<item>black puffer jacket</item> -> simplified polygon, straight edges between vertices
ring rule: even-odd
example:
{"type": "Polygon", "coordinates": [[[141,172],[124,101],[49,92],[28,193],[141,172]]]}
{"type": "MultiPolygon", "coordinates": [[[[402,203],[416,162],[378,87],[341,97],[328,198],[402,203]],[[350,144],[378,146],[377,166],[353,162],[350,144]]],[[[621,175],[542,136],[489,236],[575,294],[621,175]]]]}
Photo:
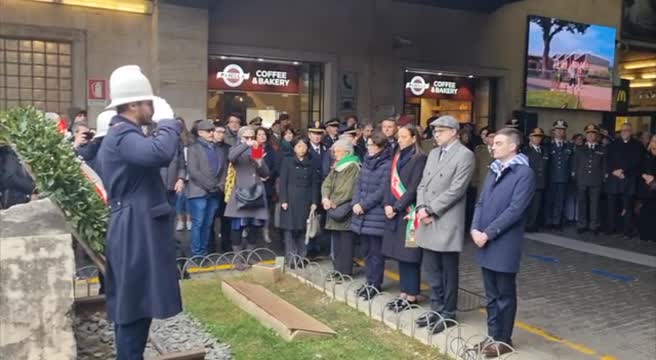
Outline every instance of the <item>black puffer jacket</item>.
{"type": "Polygon", "coordinates": [[[366,155],[359,176],[357,180],[352,201],[352,205],[359,204],[363,207],[364,215],[353,215],[351,225],[351,231],[361,235],[383,236],[386,224],[386,219],[383,206],[385,193],[387,184],[391,175],[390,171],[391,167],[392,153],[390,148],[386,148],[381,152],[374,156],[366,155]]]}

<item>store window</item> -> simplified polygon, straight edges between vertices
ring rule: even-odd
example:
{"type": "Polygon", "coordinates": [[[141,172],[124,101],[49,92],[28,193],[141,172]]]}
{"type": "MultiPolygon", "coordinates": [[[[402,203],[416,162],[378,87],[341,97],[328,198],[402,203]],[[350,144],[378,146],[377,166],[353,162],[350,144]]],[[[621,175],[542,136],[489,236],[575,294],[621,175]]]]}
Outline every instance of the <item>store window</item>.
{"type": "Polygon", "coordinates": [[[0,110],[4,110],[21,105],[32,105],[41,110],[50,112],[65,113],[72,102],[71,43],[39,40],[0,38],[0,110]]]}
{"type": "Polygon", "coordinates": [[[460,123],[472,123],[478,129],[493,123],[491,106],[492,102],[491,91],[494,85],[493,79],[481,78],[467,75],[463,76],[445,75],[441,73],[420,72],[405,70],[404,114],[413,115],[418,124],[424,128],[428,125],[428,121],[431,117],[450,115],[456,118],[460,123]]]}
{"type": "Polygon", "coordinates": [[[240,113],[246,121],[259,116],[267,123],[272,123],[283,112],[288,113],[295,128],[304,129],[310,121],[322,120],[323,98],[323,64],[292,61],[258,59],[226,56],[210,56],[209,62],[208,97],[208,118],[213,119],[225,119],[231,113],[240,113]]]}

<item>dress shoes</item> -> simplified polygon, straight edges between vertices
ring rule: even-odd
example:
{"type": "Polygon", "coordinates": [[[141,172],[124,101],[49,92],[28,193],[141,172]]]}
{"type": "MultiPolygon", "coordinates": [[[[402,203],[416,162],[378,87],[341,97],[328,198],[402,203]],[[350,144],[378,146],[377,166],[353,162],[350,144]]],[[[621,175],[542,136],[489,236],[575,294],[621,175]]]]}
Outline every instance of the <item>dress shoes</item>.
{"type": "Polygon", "coordinates": [[[416,326],[420,328],[431,326],[441,320],[440,319],[435,313],[434,315],[433,313],[422,316],[416,320],[415,321],[416,326]]]}
{"type": "Polygon", "coordinates": [[[442,332],[448,328],[451,327],[455,326],[457,324],[453,321],[449,321],[453,319],[443,319],[445,320],[441,320],[434,325],[429,326],[429,331],[433,334],[438,334],[442,332]]]}
{"type": "Polygon", "coordinates": [[[502,355],[509,353],[513,351],[509,346],[503,343],[494,343],[494,344],[487,346],[483,351],[483,355],[487,358],[496,358],[502,355]]]}

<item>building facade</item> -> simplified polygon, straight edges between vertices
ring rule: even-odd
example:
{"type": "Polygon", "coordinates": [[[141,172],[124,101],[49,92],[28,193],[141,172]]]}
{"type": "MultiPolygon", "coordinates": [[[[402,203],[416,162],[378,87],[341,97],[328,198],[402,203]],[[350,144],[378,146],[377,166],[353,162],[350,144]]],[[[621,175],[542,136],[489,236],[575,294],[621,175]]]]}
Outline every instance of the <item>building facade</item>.
{"type": "MultiPolygon", "coordinates": [[[[221,118],[230,112],[239,111],[250,116],[275,117],[285,110],[299,128],[313,120],[354,113],[370,121],[378,121],[387,116],[400,113],[413,113],[422,125],[431,116],[448,113],[481,126],[489,123],[500,126],[523,106],[526,57],[527,15],[539,15],[620,28],[622,10],[620,0],[534,0],[510,1],[492,12],[465,11],[396,0],[296,0],[188,1],[178,0],[142,1],[146,7],[142,13],[63,5],[31,0],[0,0],[0,38],[4,40],[0,53],[6,55],[4,71],[11,70],[0,87],[0,108],[26,103],[36,103],[48,110],[62,112],[70,106],[88,109],[91,119],[104,108],[103,90],[112,69],[125,64],[138,64],[151,80],[156,92],[168,100],[177,112],[189,121],[201,118],[221,118]],[[423,85],[427,94],[412,93],[423,85]]],[[[538,114],[538,125],[548,129],[556,119],[566,119],[574,129],[589,123],[602,123],[601,112],[527,109],[538,114]]]]}

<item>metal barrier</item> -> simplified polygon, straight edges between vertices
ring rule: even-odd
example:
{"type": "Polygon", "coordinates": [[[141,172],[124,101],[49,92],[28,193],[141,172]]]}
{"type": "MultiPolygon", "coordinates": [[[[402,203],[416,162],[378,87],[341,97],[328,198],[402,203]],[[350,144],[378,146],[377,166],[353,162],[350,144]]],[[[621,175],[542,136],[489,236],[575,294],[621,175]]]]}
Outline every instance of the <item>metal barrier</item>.
{"type": "MultiPolygon", "coordinates": [[[[444,343],[437,347],[442,354],[464,360],[480,360],[484,358],[484,351],[492,346],[502,344],[513,350],[497,358],[505,360],[518,358],[518,354],[514,348],[508,344],[496,342],[486,335],[476,334],[465,339],[462,334],[462,329],[468,326],[451,319],[446,319],[435,311],[425,311],[416,316],[418,312],[424,310],[420,306],[398,298],[387,292],[381,291],[360,280],[354,280],[352,276],[322,267],[320,264],[298,255],[289,254],[284,270],[303,284],[317,289],[335,301],[340,301],[359,310],[361,302],[367,302],[368,307],[366,313],[370,319],[376,320],[376,316],[384,324],[386,315],[389,311],[396,317],[387,325],[402,331],[402,319],[410,317],[410,336],[421,340],[422,335],[417,329],[416,320],[434,314],[438,321],[426,327],[425,342],[428,346],[437,346],[433,343],[435,335],[431,332],[438,326],[450,325],[444,330],[444,343]],[[398,307],[389,309],[386,305],[391,300],[399,300],[404,309],[400,312],[398,307]],[[374,313],[375,305],[386,300],[378,314],[374,313]],[[364,291],[369,301],[356,294],[356,289],[364,291]],[[342,286],[342,300],[338,296],[338,286],[342,286]],[[349,297],[355,293],[355,302],[350,304],[349,297]]],[[[188,258],[180,258],[176,259],[181,282],[198,274],[232,270],[244,270],[258,263],[274,263],[277,254],[268,248],[258,248],[251,250],[244,250],[237,253],[233,252],[188,258]]],[[[484,306],[485,297],[464,289],[459,289],[459,311],[470,311],[479,309],[484,306]]],[[[86,284],[87,295],[90,295],[91,284],[97,282],[98,269],[94,266],[86,266],[75,272],[75,284],[86,284]]]]}

